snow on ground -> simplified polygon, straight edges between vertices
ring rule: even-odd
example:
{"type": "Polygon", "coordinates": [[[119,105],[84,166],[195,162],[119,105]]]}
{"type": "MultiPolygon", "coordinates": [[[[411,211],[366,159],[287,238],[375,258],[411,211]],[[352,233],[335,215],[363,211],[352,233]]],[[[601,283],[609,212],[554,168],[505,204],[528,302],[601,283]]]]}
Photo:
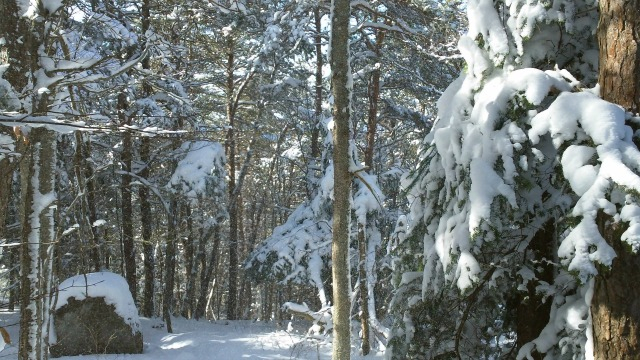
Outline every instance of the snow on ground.
{"type": "MultiPolygon", "coordinates": [[[[189,320],[177,318],[172,321],[174,334],[168,334],[159,319],[140,318],[144,341],[144,353],[135,355],[98,355],[58,358],[62,360],[201,360],[214,359],[218,360],[255,359],[287,359],[326,360],[331,359],[331,344],[303,338],[306,332],[305,324],[297,323],[291,328],[286,321],[280,325],[276,322],[228,321],[223,320],[214,322],[189,320]]],[[[0,360],[17,360],[18,327],[19,317],[18,313],[2,311],[0,315],[0,326],[4,326],[11,335],[12,345],[0,352],[0,360]]],[[[352,359],[383,359],[383,354],[363,356],[357,354],[357,350],[354,343],[352,359]]]]}

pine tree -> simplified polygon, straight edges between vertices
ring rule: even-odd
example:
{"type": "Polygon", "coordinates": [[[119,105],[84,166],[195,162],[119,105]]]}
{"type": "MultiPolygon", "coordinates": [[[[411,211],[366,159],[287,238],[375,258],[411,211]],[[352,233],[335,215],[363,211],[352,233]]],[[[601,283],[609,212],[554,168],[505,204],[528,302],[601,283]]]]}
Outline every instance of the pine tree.
{"type": "MultiPolygon", "coordinates": [[[[438,118],[426,140],[420,166],[404,181],[412,206],[410,216],[399,223],[395,253],[396,292],[393,302],[397,324],[391,342],[394,357],[459,357],[497,356],[519,350],[519,357],[571,354],[581,358],[590,344],[589,291],[597,264],[610,266],[613,253],[597,231],[595,213],[602,211],[624,221],[631,221],[615,189],[621,186],[634,186],[637,176],[629,174],[637,151],[629,148],[630,139],[620,119],[621,112],[583,89],[595,82],[597,48],[592,35],[598,19],[591,2],[564,2],[562,6],[518,2],[506,4],[477,1],[468,3],[469,33],[462,36],[458,44],[467,64],[464,74],[449,87],[439,101],[438,118]],[[617,164],[630,178],[614,177],[604,181],[602,170],[617,164]],[[536,309],[536,317],[551,318],[548,324],[526,322],[525,312],[536,309]],[[634,155],[620,160],[606,149],[619,146],[634,155]],[[603,118],[598,126],[618,137],[603,136],[594,126],[596,113],[603,118]],[[561,266],[549,268],[558,254],[561,266]],[[569,311],[580,314],[580,319],[568,315],[569,311]],[[592,113],[574,110],[582,109],[588,106],[592,113]]],[[[626,234],[627,243],[634,244],[633,234],[626,234]]],[[[634,202],[630,191],[626,193],[628,203],[634,202]]]]}
{"type": "Polygon", "coordinates": [[[335,126],[333,130],[334,148],[333,159],[334,166],[333,207],[332,274],[333,284],[333,359],[341,359],[348,360],[350,356],[351,332],[351,302],[350,297],[351,289],[349,276],[350,212],[351,171],[350,166],[352,162],[349,149],[351,121],[351,78],[349,44],[350,0],[333,0],[331,18],[331,45],[330,62],[332,74],[332,88],[334,98],[333,111],[333,119],[335,126]]]}
{"type": "MultiPolygon", "coordinates": [[[[598,227],[605,240],[616,251],[616,257],[613,261],[610,269],[601,269],[595,279],[593,298],[591,304],[591,314],[593,321],[594,347],[594,359],[627,359],[637,358],[640,351],[640,313],[637,301],[640,296],[640,288],[628,284],[629,279],[637,277],[640,273],[640,256],[638,247],[623,236],[624,231],[629,231],[628,227],[609,218],[603,213],[598,216],[598,227]]],[[[637,36],[640,31],[640,2],[636,1],[599,1],[600,19],[598,34],[600,51],[599,62],[600,68],[599,77],[600,91],[603,99],[619,105],[632,114],[637,114],[640,110],[640,41],[637,36]]],[[[632,122],[631,126],[636,130],[638,125],[632,122]]]]}

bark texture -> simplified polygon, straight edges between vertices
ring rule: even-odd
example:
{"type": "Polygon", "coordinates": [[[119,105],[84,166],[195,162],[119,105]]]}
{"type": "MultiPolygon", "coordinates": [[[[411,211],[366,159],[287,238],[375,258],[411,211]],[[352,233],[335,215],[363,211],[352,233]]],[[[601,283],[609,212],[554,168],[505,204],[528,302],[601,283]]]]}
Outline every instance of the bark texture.
{"type": "MultiPolygon", "coordinates": [[[[640,287],[631,284],[640,276],[640,255],[631,253],[628,245],[621,241],[622,226],[613,222],[601,215],[599,220],[600,230],[606,240],[614,249],[617,255],[610,269],[600,269],[600,274],[596,277],[591,308],[593,322],[594,344],[594,359],[640,359],[640,287]]],[[[599,81],[603,99],[623,106],[627,110],[637,114],[640,108],[640,0],[606,0],[600,2],[600,22],[598,28],[598,36],[600,52],[600,70],[599,81]]]]}
{"type": "Polygon", "coordinates": [[[360,297],[359,301],[360,309],[361,335],[362,342],[361,347],[362,355],[368,355],[371,349],[369,332],[370,334],[369,321],[370,315],[368,305],[369,305],[368,282],[366,267],[367,255],[367,242],[366,223],[364,224],[359,224],[358,238],[359,256],[359,265],[358,269],[359,275],[359,287],[360,297]]]}
{"type": "Polygon", "coordinates": [[[349,86],[350,81],[349,50],[349,30],[350,4],[349,0],[333,0],[331,19],[331,78],[334,100],[333,111],[334,127],[334,201],[332,259],[333,295],[333,319],[334,329],[333,350],[332,359],[337,360],[348,360],[350,356],[350,308],[351,308],[348,258],[349,250],[349,229],[351,174],[349,170],[350,160],[349,149],[351,104],[350,103],[351,90],[349,86]]]}
{"type": "Polygon", "coordinates": [[[640,50],[639,46],[640,40],[640,0],[606,0],[599,2],[600,10],[600,21],[598,27],[598,37],[600,53],[599,64],[600,69],[599,78],[599,83],[601,87],[601,94],[604,99],[620,105],[629,111],[637,114],[640,110],[640,50]]]}
{"type": "MultiPolygon", "coordinates": [[[[3,75],[16,91],[20,91],[26,86],[28,78],[24,75],[28,71],[25,66],[28,62],[24,59],[26,55],[25,42],[19,40],[25,29],[25,22],[19,20],[17,2],[13,0],[0,0],[0,12],[3,16],[0,26],[0,38],[5,39],[0,45],[0,65],[9,64],[3,75]]],[[[4,238],[8,235],[5,227],[10,208],[12,188],[12,177],[18,165],[15,159],[7,157],[0,159],[0,238],[4,238]]],[[[0,90],[0,108],[16,111],[21,110],[6,97],[9,95],[0,90]]],[[[13,307],[16,299],[15,286],[10,289],[9,309],[13,307]]],[[[0,132],[13,137],[11,128],[2,126],[0,132]]],[[[13,248],[9,250],[12,265],[15,258],[16,252],[13,248]]],[[[13,285],[16,271],[12,269],[9,280],[13,285]]]]}
{"type": "MultiPolygon", "coordinates": [[[[50,302],[49,291],[51,287],[52,251],[54,244],[54,205],[56,200],[55,185],[56,151],[56,135],[50,130],[43,127],[19,132],[18,147],[22,155],[20,166],[22,206],[21,211],[22,232],[20,261],[21,265],[20,282],[20,332],[18,360],[48,359],[48,327],[50,302]]],[[[36,84],[36,74],[41,68],[40,60],[43,49],[47,48],[46,40],[48,29],[44,26],[52,14],[44,13],[42,7],[37,8],[39,16],[31,20],[18,16],[17,10],[5,2],[1,2],[0,9],[10,10],[2,20],[16,26],[13,34],[4,26],[0,35],[13,36],[22,54],[9,52],[10,61],[20,73],[9,74],[7,79],[15,90],[23,93],[30,92],[29,97],[30,102],[23,102],[20,111],[32,115],[47,115],[50,96],[54,98],[53,92],[38,92],[28,88],[30,84],[36,84]]]]}
{"type": "Polygon", "coordinates": [[[55,201],[56,136],[52,131],[45,128],[33,128],[27,138],[20,139],[24,145],[21,162],[22,198],[22,231],[20,289],[20,308],[21,312],[18,360],[46,359],[48,352],[46,341],[49,317],[51,278],[51,252],[54,242],[54,223],[52,206],[55,201]]]}
{"type": "MultiPolygon", "coordinates": [[[[22,92],[28,83],[28,78],[25,74],[29,71],[28,67],[26,42],[22,40],[22,36],[28,30],[26,22],[21,20],[18,14],[18,3],[14,0],[0,0],[0,13],[4,16],[0,22],[0,36],[4,41],[0,46],[0,64],[9,64],[3,76],[12,86],[16,92],[22,92]]],[[[0,97],[0,105],[5,106],[10,105],[4,102],[0,97]]],[[[21,109],[15,109],[7,109],[17,111],[21,109]]]]}
{"type": "Polygon", "coordinates": [[[600,269],[600,274],[595,278],[594,293],[591,305],[594,341],[594,359],[599,360],[622,359],[640,359],[640,288],[631,283],[640,276],[640,255],[629,253],[629,246],[620,239],[624,229],[620,223],[615,224],[608,220],[608,216],[599,215],[600,231],[609,244],[613,247],[617,255],[610,269],[600,269]]]}
{"type": "MultiPolygon", "coordinates": [[[[8,157],[0,158],[0,238],[6,238],[6,224],[9,213],[11,201],[11,194],[14,171],[16,170],[18,162],[12,157],[8,157]]],[[[0,128],[0,132],[6,133],[7,128],[0,128]]]]}

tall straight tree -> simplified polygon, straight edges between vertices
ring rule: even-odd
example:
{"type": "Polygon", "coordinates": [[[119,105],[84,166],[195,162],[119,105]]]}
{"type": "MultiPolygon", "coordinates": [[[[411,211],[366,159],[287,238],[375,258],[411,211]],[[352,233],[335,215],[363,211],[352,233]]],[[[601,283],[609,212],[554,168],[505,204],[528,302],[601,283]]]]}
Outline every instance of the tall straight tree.
{"type": "MultiPolygon", "coordinates": [[[[144,316],[149,317],[153,316],[154,310],[154,289],[155,275],[154,270],[155,266],[154,247],[152,240],[152,223],[153,219],[150,199],[149,190],[146,186],[141,186],[138,191],[138,196],[140,200],[140,208],[142,244],[144,259],[144,287],[141,312],[144,316]]],[[[150,174],[149,164],[151,157],[151,140],[147,137],[141,138],[140,153],[140,160],[143,167],[140,171],[140,176],[148,180],[150,174]]],[[[150,29],[150,22],[151,18],[150,11],[150,0],[143,0],[141,10],[141,32],[145,35],[150,29]]],[[[151,84],[145,82],[142,89],[145,97],[151,96],[152,91],[151,84]]],[[[151,69],[149,58],[145,58],[141,63],[143,69],[147,70],[151,69]]]]}
{"type": "MultiPolygon", "coordinates": [[[[46,359],[48,355],[48,331],[51,279],[51,249],[54,243],[54,231],[53,206],[56,200],[55,187],[56,137],[53,131],[42,127],[33,129],[23,128],[19,131],[19,150],[22,154],[20,168],[21,175],[22,217],[20,292],[20,333],[18,359],[23,360],[30,359],[46,359]]],[[[8,77],[11,86],[17,90],[26,90],[30,93],[20,111],[27,111],[36,116],[47,115],[50,91],[34,91],[39,86],[38,73],[41,69],[42,49],[47,47],[47,31],[45,24],[50,20],[49,15],[57,9],[46,9],[41,2],[37,2],[29,8],[29,13],[21,14],[17,7],[4,2],[0,8],[9,10],[7,22],[16,26],[13,34],[11,29],[3,28],[0,37],[9,38],[23,38],[17,42],[24,43],[25,54],[12,54],[10,49],[6,49],[8,63],[25,72],[8,77]],[[27,83],[22,82],[27,78],[27,83]]]]}
{"type": "Polygon", "coordinates": [[[235,83],[233,74],[234,68],[234,52],[235,42],[230,37],[227,42],[227,101],[226,108],[229,127],[227,132],[226,145],[229,170],[229,198],[230,202],[229,211],[229,221],[230,225],[229,236],[229,279],[228,294],[227,319],[236,320],[237,284],[238,247],[237,236],[238,225],[237,198],[235,197],[236,177],[236,163],[235,112],[237,108],[234,104],[234,89],[235,83]]]}
{"type": "MultiPolygon", "coordinates": [[[[17,163],[10,155],[0,154],[0,238],[5,238],[6,234],[6,223],[10,212],[11,192],[14,172],[17,167],[17,163]]],[[[4,139],[11,139],[10,130],[7,128],[0,127],[0,141],[4,141],[4,139]]]]}
{"type": "MultiPolygon", "coordinates": [[[[123,173],[121,193],[122,209],[122,222],[121,239],[123,255],[125,277],[129,286],[129,288],[135,300],[137,292],[136,259],[134,240],[133,213],[132,190],[131,184],[132,180],[133,142],[133,137],[130,131],[124,131],[122,135],[122,144],[121,161],[123,173]]],[[[124,91],[119,94],[117,100],[117,107],[120,124],[123,128],[132,125],[132,118],[128,113],[129,107],[127,95],[124,91]]]]}
{"type": "MultiPolygon", "coordinates": [[[[375,316],[375,308],[373,301],[373,285],[370,280],[373,270],[373,264],[367,261],[369,252],[374,251],[369,244],[371,236],[368,230],[368,224],[375,224],[375,215],[372,214],[368,219],[366,215],[361,223],[359,216],[358,233],[359,261],[360,315],[361,323],[362,343],[361,350],[363,355],[367,355],[370,350],[369,328],[370,316],[375,316]]],[[[374,166],[373,160],[374,156],[377,124],[378,120],[378,105],[380,97],[380,82],[381,72],[379,66],[377,66],[371,73],[367,91],[369,106],[367,118],[367,122],[366,145],[364,153],[364,164],[367,169],[372,175],[374,166]]],[[[376,59],[380,59],[382,46],[386,33],[385,29],[374,29],[375,38],[374,42],[367,42],[368,47],[375,55],[376,59]]],[[[374,21],[377,21],[377,17],[374,17],[374,21]]]]}
{"type": "Polygon", "coordinates": [[[21,296],[20,303],[21,316],[20,325],[19,351],[18,358],[22,360],[31,359],[47,359],[48,348],[47,346],[50,299],[52,254],[51,249],[54,243],[54,230],[53,207],[55,200],[56,137],[54,132],[43,127],[32,129],[28,137],[22,139],[26,144],[21,161],[22,201],[22,235],[20,287],[21,296]]]}
{"type": "MultiPolygon", "coordinates": [[[[0,13],[5,14],[2,22],[0,22],[0,38],[4,39],[0,46],[0,64],[10,65],[4,70],[4,79],[16,89],[23,89],[26,85],[27,79],[24,75],[27,71],[25,67],[27,63],[22,58],[27,54],[24,50],[25,45],[24,41],[19,41],[19,35],[25,25],[20,19],[18,15],[18,6],[15,0],[0,0],[0,13]]],[[[14,171],[17,166],[9,157],[0,154],[0,238],[5,238],[5,223],[9,209],[11,184],[14,171]]],[[[8,91],[4,90],[0,83],[0,111],[5,109],[11,111],[15,111],[19,110],[19,104],[8,96],[8,91]]],[[[0,131],[0,137],[4,139],[10,139],[14,138],[10,127],[3,127],[0,131]]],[[[5,142],[12,143],[12,139],[5,142]]]]}
{"type": "Polygon", "coordinates": [[[349,34],[350,0],[333,0],[331,18],[331,47],[330,60],[332,89],[334,100],[333,108],[334,132],[334,201],[332,259],[333,295],[333,316],[334,334],[332,359],[337,360],[345,360],[350,358],[350,311],[351,307],[348,257],[349,247],[350,190],[351,186],[349,139],[351,104],[351,76],[349,60],[349,34]]]}
{"type": "MultiPolygon", "coordinates": [[[[607,242],[617,253],[610,270],[604,270],[595,278],[594,293],[591,306],[594,340],[594,359],[637,359],[640,355],[640,286],[629,286],[629,279],[637,278],[640,274],[640,253],[629,251],[629,245],[621,238],[624,228],[618,223],[611,223],[604,214],[600,214],[599,221],[600,231],[607,242]]],[[[597,32],[600,52],[599,61],[600,70],[599,77],[602,99],[618,104],[635,115],[640,111],[640,0],[607,0],[599,2],[600,12],[600,20],[597,32]]]]}

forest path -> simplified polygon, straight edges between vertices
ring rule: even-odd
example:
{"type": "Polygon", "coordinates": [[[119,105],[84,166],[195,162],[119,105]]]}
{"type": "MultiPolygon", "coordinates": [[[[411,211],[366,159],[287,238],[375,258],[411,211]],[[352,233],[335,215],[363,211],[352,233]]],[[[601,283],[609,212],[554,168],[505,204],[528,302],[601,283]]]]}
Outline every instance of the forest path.
{"type": "MultiPolygon", "coordinates": [[[[189,320],[178,318],[173,319],[174,334],[167,333],[161,320],[141,318],[141,323],[144,339],[144,353],[135,355],[96,355],[58,358],[62,360],[200,360],[217,359],[221,360],[262,359],[283,359],[326,360],[331,359],[331,344],[304,338],[308,324],[294,323],[291,327],[287,321],[280,322],[230,321],[223,320],[214,322],[189,320]]],[[[17,360],[18,320],[18,313],[0,312],[0,326],[5,326],[10,334],[13,344],[0,352],[0,360],[17,360]]],[[[354,347],[352,359],[382,359],[383,355],[358,356],[354,347]]]]}

